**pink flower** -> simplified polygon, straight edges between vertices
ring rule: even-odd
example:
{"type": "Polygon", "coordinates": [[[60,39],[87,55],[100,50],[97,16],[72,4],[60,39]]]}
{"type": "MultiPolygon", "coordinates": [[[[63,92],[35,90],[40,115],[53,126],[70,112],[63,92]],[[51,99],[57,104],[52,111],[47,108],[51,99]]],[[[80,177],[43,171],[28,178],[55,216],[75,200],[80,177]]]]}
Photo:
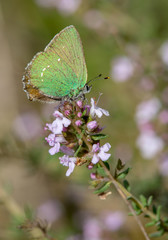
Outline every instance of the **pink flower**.
{"type": "Polygon", "coordinates": [[[102,161],[107,161],[111,155],[111,154],[105,152],[108,152],[111,147],[112,146],[108,143],[104,144],[101,148],[99,145],[99,143],[95,144],[94,144],[92,148],[92,151],[94,154],[91,162],[94,164],[97,164],[101,158],[102,161]]]}
{"type": "Polygon", "coordinates": [[[109,116],[109,112],[101,108],[97,107],[93,98],[91,98],[91,106],[90,113],[93,119],[96,115],[100,118],[101,118],[103,114],[107,116],[109,116]]]}
{"type": "Polygon", "coordinates": [[[118,212],[119,211],[115,212],[109,212],[106,214],[105,215],[103,220],[104,226],[107,229],[111,231],[115,231],[119,230],[122,226],[125,220],[125,216],[121,213],[123,212],[118,212]]]}
{"type": "Polygon", "coordinates": [[[138,147],[139,148],[142,155],[145,159],[151,159],[156,156],[159,152],[163,150],[164,146],[164,141],[159,136],[158,137],[154,131],[148,131],[146,132],[142,132],[139,136],[136,143],[138,147]]]}
{"type": "Polygon", "coordinates": [[[82,121],[81,120],[78,120],[74,123],[78,126],[81,126],[82,125],[82,121]]]}
{"type": "Polygon", "coordinates": [[[95,180],[96,178],[96,173],[91,173],[90,176],[92,180],[95,180]]]}
{"type": "Polygon", "coordinates": [[[49,136],[45,138],[45,139],[52,148],[49,149],[50,156],[51,155],[53,155],[59,152],[60,150],[60,143],[64,143],[66,142],[65,138],[61,135],[62,136],[57,136],[54,134],[49,134],[49,136]]]}
{"type": "Polygon", "coordinates": [[[87,126],[88,130],[93,130],[97,128],[98,126],[98,125],[96,121],[92,121],[88,123],[87,126]]]}
{"type": "Polygon", "coordinates": [[[161,111],[159,115],[159,119],[161,123],[166,124],[168,123],[168,110],[165,110],[161,111]]]}
{"type": "Polygon", "coordinates": [[[154,119],[159,111],[161,107],[161,103],[159,99],[155,97],[153,98],[152,98],[146,101],[141,102],[137,107],[136,111],[136,115],[135,117],[136,121],[139,126],[148,122],[154,119]]]}
{"type": "Polygon", "coordinates": [[[50,124],[46,124],[47,129],[54,133],[55,134],[61,134],[63,130],[64,127],[68,127],[71,123],[71,121],[70,120],[63,116],[63,114],[56,110],[53,115],[54,116],[56,117],[56,120],[52,121],[54,122],[50,124]]]}
{"type": "Polygon", "coordinates": [[[76,103],[79,108],[83,108],[82,107],[83,104],[81,100],[78,100],[76,103]]]}
{"type": "Polygon", "coordinates": [[[161,59],[162,60],[164,64],[168,66],[168,41],[164,42],[160,48],[160,51],[159,51],[161,59]]]}
{"type": "Polygon", "coordinates": [[[95,218],[89,218],[87,219],[86,219],[84,223],[83,230],[84,240],[100,240],[101,238],[102,231],[102,227],[103,225],[95,218]]]}
{"type": "Polygon", "coordinates": [[[82,113],[80,112],[78,112],[77,115],[79,118],[82,117],[82,113]]]}
{"type": "Polygon", "coordinates": [[[76,159],[75,157],[70,157],[66,155],[62,156],[64,157],[59,157],[60,161],[60,163],[64,166],[65,166],[69,167],[66,173],[66,176],[70,176],[70,174],[74,171],[76,159]]]}
{"type": "Polygon", "coordinates": [[[133,76],[135,68],[135,66],[130,58],[126,56],[122,56],[117,58],[111,63],[111,74],[114,81],[119,82],[124,82],[126,81],[133,76]]]}
{"type": "Polygon", "coordinates": [[[47,220],[47,222],[51,223],[59,219],[63,213],[63,209],[64,211],[62,204],[57,200],[49,200],[45,202],[40,205],[37,209],[37,216],[38,218],[43,220],[47,220]]]}
{"type": "Polygon", "coordinates": [[[64,114],[67,116],[71,115],[70,114],[70,110],[65,110],[64,114]]]}

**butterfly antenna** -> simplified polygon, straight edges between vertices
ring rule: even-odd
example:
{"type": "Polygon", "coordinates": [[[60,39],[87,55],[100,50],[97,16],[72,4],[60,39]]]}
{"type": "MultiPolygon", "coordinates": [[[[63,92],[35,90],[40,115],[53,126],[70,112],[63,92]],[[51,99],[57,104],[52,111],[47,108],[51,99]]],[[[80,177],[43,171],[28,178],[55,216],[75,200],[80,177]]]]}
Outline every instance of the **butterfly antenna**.
{"type": "Polygon", "coordinates": [[[94,80],[99,79],[97,78],[104,79],[109,79],[111,77],[99,78],[103,75],[101,74],[97,75],[99,76],[94,77],[94,78],[89,80],[87,83],[87,85],[94,80]]]}

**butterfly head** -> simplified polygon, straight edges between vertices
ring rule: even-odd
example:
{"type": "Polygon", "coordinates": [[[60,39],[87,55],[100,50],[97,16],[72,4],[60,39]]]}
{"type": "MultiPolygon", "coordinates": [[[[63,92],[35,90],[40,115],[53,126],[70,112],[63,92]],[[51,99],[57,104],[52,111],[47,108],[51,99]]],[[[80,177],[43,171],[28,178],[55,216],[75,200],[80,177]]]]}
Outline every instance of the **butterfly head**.
{"type": "Polygon", "coordinates": [[[85,94],[90,92],[92,87],[90,84],[90,86],[87,84],[85,84],[83,88],[82,88],[76,92],[75,93],[73,89],[70,96],[70,99],[68,96],[68,99],[72,100],[72,101],[80,98],[85,99],[85,94]]]}

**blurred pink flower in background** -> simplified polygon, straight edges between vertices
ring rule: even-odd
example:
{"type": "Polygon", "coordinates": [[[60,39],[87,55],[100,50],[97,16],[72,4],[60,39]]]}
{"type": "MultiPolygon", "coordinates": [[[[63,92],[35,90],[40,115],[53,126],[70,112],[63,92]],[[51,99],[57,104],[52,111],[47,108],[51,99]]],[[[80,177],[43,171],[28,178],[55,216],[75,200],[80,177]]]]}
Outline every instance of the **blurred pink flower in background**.
{"type": "Polygon", "coordinates": [[[111,75],[113,80],[117,82],[124,82],[126,81],[132,77],[134,73],[135,67],[132,61],[129,57],[125,56],[120,56],[122,57],[119,57],[114,60],[112,60],[111,65],[111,75]]]}
{"type": "Polygon", "coordinates": [[[162,124],[167,124],[168,122],[168,109],[166,110],[161,111],[159,115],[159,119],[162,124]]]}
{"type": "Polygon", "coordinates": [[[86,219],[83,226],[83,230],[84,240],[101,240],[102,226],[101,222],[95,218],[89,218],[87,219],[86,219]]]}
{"type": "Polygon", "coordinates": [[[33,112],[26,112],[21,114],[16,117],[13,123],[13,130],[15,135],[22,141],[29,141],[38,138],[42,132],[42,123],[38,115],[39,114],[37,114],[33,112]]]}
{"type": "Polygon", "coordinates": [[[139,125],[144,124],[150,121],[155,118],[161,107],[161,104],[158,98],[154,97],[146,101],[141,102],[137,107],[135,116],[136,122],[139,125]]]}
{"type": "Polygon", "coordinates": [[[168,104],[168,87],[166,87],[163,91],[161,97],[164,103],[167,104],[168,104]]]}
{"type": "Polygon", "coordinates": [[[155,132],[151,130],[152,131],[149,131],[141,132],[138,138],[137,139],[136,143],[138,148],[139,148],[142,155],[145,159],[150,159],[154,157],[162,150],[163,150],[164,146],[164,140],[163,142],[162,138],[158,137],[155,132]]]}
{"type": "Polygon", "coordinates": [[[47,222],[51,223],[57,220],[62,216],[63,212],[63,207],[60,201],[56,200],[49,200],[40,205],[37,209],[37,217],[42,220],[47,220],[47,222]]]}
{"type": "Polygon", "coordinates": [[[109,212],[104,215],[103,220],[103,224],[104,228],[105,228],[110,231],[116,231],[120,229],[124,223],[125,221],[125,217],[123,213],[118,211],[114,212],[109,212]]]}
{"type": "Polygon", "coordinates": [[[92,10],[89,10],[85,13],[84,18],[83,20],[85,25],[89,28],[92,29],[98,29],[102,27],[104,23],[104,19],[102,13],[99,11],[95,9],[90,9],[92,10]]]}
{"type": "Polygon", "coordinates": [[[154,89],[155,85],[153,80],[148,77],[144,77],[140,80],[140,84],[141,88],[142,88],[147,91],[150,91],[154,89]]]}
{"type": "Polygon", "coordinates": [[[163,157],[159,163],[159,167],[160,173],[164,176],[168,176],[168,154],[167,154],[164,156],[163,157]]]}
{"type": "Polygon", "coordinates": [[[83,0],[36,0],[37,4],[43,7],[50,8],[56,8],[61,14],[66,15],[70,15],[74,13],[79,7],[82,1],[83,0]]]}
{"type": "Polygon", "coordinates": [[[164,42],[166,43],[163,43],[159,50],[159,52],[161,59],[164,64],[168,66],[168,41],[164,42]]]}

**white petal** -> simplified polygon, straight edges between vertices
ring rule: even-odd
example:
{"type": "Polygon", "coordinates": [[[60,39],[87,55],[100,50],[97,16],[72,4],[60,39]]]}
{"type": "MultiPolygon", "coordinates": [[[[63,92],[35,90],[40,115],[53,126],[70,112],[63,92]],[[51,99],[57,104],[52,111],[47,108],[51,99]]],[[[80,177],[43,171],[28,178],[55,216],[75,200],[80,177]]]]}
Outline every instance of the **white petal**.
{"type": "Polygon", "coordinates": [[[56,143],[55,146],[50,149],[49,150],[50,155],[54,155],[54,154],[59,152],[60,147],[60,143],[56,143]]]}
{"type": "Polygon", "coordinates": [[[62,136],[56,136],[55,138],[55,142],[64,143],[62,142],[66,143],[67,142],[65,138],[62,136]]]}
{"type": "Polygon", "coordinates": [[[100,160],[104,161],[108,160],[111,155],[111,154],[106,153],[102,151],[101,150],[98,154],[98,156],[102,159],[100,160]]]}
{"type": "Polygon", "coordinates": [[[111,147],[112,146],[108,143],[104,144],[100,149],[104,152],[110,151],[109,150],[111,147]]]}
{"type": "Polygon", "coordinates": [[[91,104],[94,108],[95,106],[95,102],[93,98],[91,98],[91,104]]]}
{"type": "Polygon", "coordinates": [[[66,127],[68,127],[71,123],[72,122],[68,119],[64,117],[62,121],[62,124],[66,127]]]}
{"type": "Polygon", "coordinates": [[[63,157],[59,157],[60,163],[61,164],[64,166],[67,166],[68,168],[69,164],[69,156],[65,155],[63,157]]]}
{"type": "Polygon", "coordinates": [[[70,176],[70,174],[74,171],[75,165],[76,164],[72,161],[70,162],[69,163],[69,168],[66,173],[66,176],[70,176]]]}
{"type": "Polygon", "coordinates": [[[98,152],[100,150],[99,143],[95,144],[92,146],[92,152],[98,152]]]}
{"type": "Polygon", "coordinates": [[[53,130],[52,130],[54,134],[61,134],[63,129],[63,124],[61,119],[57,118],[53,123],[54,123],[53,128],[53,130]]]}
{"type": "Polygon", "coordinates": [[[52,124],[46,123],[46,127],[48,127],[48,130],[52,131],[52,124]]]}
{"type": "Polygon", "coordinates": [[[109,116],[110,115],[108,111],[104,109],[101,109],[104,115],[109,116]]]}
{"type": "Polygon", "coordinates": [[[53,113],[53,116],[61,118],[63,117],[63,114],[61,113],[57,110],[53,113]]]}
{"type": "Polygon", "coordinates": [[[96,108],[95,110],[95,114],[100,118],[101,118],[103,114],[101,110],[101,108],[96,108]]]}
{"type": "Polygon", "coordinates": [[[98,155],[96,154],[94,154],[91,162],[94,164],[98,163],[99,159],[98,155]]]}

